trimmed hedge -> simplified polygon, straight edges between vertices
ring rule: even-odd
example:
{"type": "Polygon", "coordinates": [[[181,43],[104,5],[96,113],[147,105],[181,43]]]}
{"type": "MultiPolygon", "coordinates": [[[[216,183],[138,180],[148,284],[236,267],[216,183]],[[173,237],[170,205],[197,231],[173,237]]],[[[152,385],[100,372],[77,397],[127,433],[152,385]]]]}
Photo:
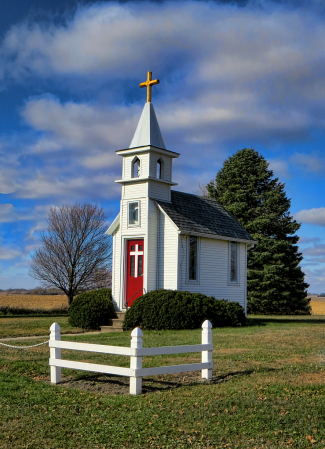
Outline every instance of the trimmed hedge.
{"type": "Polygon", "coordinates": [[[107,325],[109,320],[109,319],[117,317],[112,299],[111,289],[104,288],[102,289],[96,290],[80,294],[72,301],[69,312],[69,322],[72,326],[81,327],[84,329],[99,329],[101,325],[107,325]]]}
{"type": "Polygon", "coordinates": [[[39,309],[27,308],[17,307],[5,306],[1,306],[0,309],[0,317],[4,316],[31,315],[47,315],[51,316],[64,315],[68,315],[68,308],[67,306],[63,306],[59,308],[47,309],[39,309]]]}
{"type": "Polygon", "coordinates": [[[226,300],[217,300],[213,297],[208,297],[199,293],[191,293],[187,291],[181,291],[167,290],[160,289],[148,293],[136,299],[126,313],[123,324],[123,330],[129,330],[139,326],[143,329],[153,329],[157,330],[168,329],[172,330],[181,329],[192,329],[201,327],[203,322],[207,319],[212,323],[213,327],[236,326],[245,325],[246,319],[243,307],[236,302],[230,302],[226,300]]]}

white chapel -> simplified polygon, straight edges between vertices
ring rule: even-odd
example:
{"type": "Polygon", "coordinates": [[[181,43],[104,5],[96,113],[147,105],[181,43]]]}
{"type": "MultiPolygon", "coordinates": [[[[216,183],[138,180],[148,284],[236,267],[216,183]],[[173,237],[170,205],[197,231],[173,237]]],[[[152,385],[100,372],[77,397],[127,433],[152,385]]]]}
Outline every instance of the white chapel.
{"type": "Polygon", "coordinates": [[[140,296],[149,291],[159,289],[169,289],[202,293],[206,295],[237,302],[243,306],[246,313],[247,287],[247,247],[256,243],[240,223],[216,201],[195,195],[172,190],[178,184],[172,180],[172,162],[179,157],[179,153],[166,149],[151,99],[151,89],[154,84],[159,84],[159,80],[152,80],[152,73],[148,72],[147,81],[139,85],[147,88],[147,100],[129,148],[117,151],[117,155],[122,156],[122,179],[114,181],[122,185],[120,212],[105,233],[113,236],[112,282],[112,296],[117,309],[121,311],[126,309],[140,296]]]}

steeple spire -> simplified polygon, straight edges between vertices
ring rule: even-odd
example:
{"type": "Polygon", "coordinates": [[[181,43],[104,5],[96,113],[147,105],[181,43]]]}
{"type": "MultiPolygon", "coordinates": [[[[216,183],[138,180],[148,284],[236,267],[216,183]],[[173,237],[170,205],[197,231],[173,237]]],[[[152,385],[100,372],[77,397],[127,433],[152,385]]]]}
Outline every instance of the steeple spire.
{"type": "Polygon", "coordinates": [[[129,148],[134,148],[138,147],[151,145],[159,148],[166,149],[153,106],[151,102],[147,102],[144,107],[137,127],[129,148]]]}
{"type": "Polygon", "coordinates": [[[152,81],[152,72],[148,71],[147,74],[147,81],[139,84],[140,87],[147,87],[147,102],[144,107],[134,135],[129,148],[135,148],[143,146],[149,146],[149,145],[164,149],[166,149],[161,133],[158,123],[154,108],[151,102],[151,90],[153,85],[161,83],[158,79],[152,81]]]}

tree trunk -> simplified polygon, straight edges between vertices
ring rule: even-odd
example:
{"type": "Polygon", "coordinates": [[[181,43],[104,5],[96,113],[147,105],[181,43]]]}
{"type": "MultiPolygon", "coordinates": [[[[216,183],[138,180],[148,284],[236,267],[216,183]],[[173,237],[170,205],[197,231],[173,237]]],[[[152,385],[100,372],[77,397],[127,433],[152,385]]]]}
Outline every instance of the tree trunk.
{"type": "Polygon", "coordinates": [[[68,298],[68,309],[69,307],[69,310],[72,303],[73,299],[73,295],[70,291],[68,295],[67,294],[68,298]]]}

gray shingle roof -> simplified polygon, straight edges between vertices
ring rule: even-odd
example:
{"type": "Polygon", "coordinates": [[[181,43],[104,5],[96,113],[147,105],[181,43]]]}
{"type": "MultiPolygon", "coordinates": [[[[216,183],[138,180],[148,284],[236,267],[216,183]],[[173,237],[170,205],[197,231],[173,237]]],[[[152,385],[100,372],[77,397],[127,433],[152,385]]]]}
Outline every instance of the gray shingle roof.
{"type": "Polygon", "coordinates": [[[171,190],[171,203],[156,200],[164,211],[181,231],[190,232],[209,235],[216,235],[247,240],[254,240],[251,236],[227,210],[215,200],[195,195],[171,190]]]}

